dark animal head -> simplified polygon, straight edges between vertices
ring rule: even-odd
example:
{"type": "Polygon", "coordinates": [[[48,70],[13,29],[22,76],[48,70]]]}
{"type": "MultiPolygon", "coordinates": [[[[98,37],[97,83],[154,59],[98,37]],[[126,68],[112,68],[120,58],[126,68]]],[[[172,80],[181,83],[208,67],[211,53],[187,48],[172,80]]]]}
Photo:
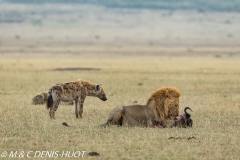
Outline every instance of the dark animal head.
{"type": "Polygon", "coordinates": [[[106,101],[107,99],[105,92],[103,88],[102,84],[97,84],[95,87],[96,96],[102,100],[102,101],[106,101]]]}

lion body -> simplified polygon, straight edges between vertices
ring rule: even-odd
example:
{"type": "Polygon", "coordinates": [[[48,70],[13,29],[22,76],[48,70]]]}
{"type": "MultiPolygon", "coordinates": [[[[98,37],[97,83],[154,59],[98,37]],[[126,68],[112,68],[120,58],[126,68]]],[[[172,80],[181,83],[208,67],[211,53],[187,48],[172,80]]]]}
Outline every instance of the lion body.
{"type": "Polygon", "coordinates": [[[147,127],[152,125],[153,122],[158,122],[162,124],[164,127],[174,126],[174,117],[178,116],[179,114],[179,98],[181,94],[179,90],[173,87],[162,87],[155,91],[149,98],[146,105],[137,105],[139,104],[134,105],[118,107],[114,108],[109,115],[107,122],[102,125],[104,127],[112,125],[129,126],[143,126],[147,127]]]}
{"type": "Polygon", "coordinates": [[[147,126],[148,123],[153,121],[154,119],[154,115],[151,109],[147,107],[144,105],[130,105],[132,106],[127,106],[117,107],[113,109],[109,116],[107,121],[103,126],[113,125],[126,126],[147,126]],[[137,114],[132,114],[134,113],[139,113],[137,114]]]}
{"type": "Polygon", "coordinates": [[[47,98],[47,107],[49,111],[50,118],[55,118],[55,112],[57,109],[59,105],[60,101],[67,102],[75,101],[75,114],[77,118],[82,118],[84,99],[85,101],[86,96],[90,96],[97,97],[104,101],[106,101],[107,100],[106,95],[103,88],[101,84],[94,84],[90,82],[83,80],[79,79],[79,80],[72,82],[62,83],[53,85],[49,90],[47,98]]]}

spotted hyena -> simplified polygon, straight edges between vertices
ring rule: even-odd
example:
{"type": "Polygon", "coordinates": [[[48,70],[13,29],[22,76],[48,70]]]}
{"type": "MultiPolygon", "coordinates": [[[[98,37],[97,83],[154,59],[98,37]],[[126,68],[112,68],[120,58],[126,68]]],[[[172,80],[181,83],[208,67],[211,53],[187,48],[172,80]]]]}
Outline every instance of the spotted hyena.
{"type": "Polygon", "coordinates": [[[79,80],[72,82],[62,83],[53,85],[49,90],[47,98],[47,105],[46,105],[49,110],[49,112],[50,118],[55,119],[55,112],[57,109],[59,105],[60,101],[66,102],[75,101],[75,112],[76,118],[82,118],[84,99],[85,101],[86,96],[91,96],[100,98],[102,101],[106,101],[107,99],[102,85],[100,84],[94,84],[90,82],[83,80],[79,80]]]}

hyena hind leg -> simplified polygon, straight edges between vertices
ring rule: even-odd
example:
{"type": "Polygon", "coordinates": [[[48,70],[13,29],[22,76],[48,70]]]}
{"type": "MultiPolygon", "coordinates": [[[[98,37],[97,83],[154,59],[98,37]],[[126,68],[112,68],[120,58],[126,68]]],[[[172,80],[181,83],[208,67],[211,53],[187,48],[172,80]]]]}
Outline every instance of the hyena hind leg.
{"type": "Polygon", "coordinates": [[[50,107],[49,115],[51,119],[55,119],[55,113],[50,107]]]}
{"type": "Polygon", "coordinates": [[[83,110],[83,104],[80,104],[79,107],[78,114],[80,117],[81,118],[82,118],[83,110]]]}
{"type": "Polygon", "coordinates": [[[51,119],[55,119],[55,112],[58,108],[60,101],[59,99],[58,99],[54,101],[53,104],[53,105],[50,109],[49,114],[51,119]]]}
{"type": "Polygon", "coordinates": [[[82,96],[80,97],[79,95],[78,102],[78,115],[77,113],[78,117],[82,118],[83,110],[83,106],[85,98],[86,97],[82,96]]]}
{"type": "Polygon", "coordinates": [[[78,99],[76,100],[75,101],[75,112],[76,118],[82,118],[80,114],[79,115],[80,104],[78,99]]]}

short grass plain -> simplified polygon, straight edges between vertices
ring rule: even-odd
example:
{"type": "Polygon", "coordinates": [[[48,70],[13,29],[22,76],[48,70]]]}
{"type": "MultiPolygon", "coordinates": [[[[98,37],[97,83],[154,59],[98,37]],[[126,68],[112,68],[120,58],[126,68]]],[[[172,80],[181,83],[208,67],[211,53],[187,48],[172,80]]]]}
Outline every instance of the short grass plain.
{"type": "MultiPolygon", "coordinates": [[[[91,5],[53,4],[12,4],[3,2],[0,6],[0,125],[0,157],[4,151],[31,152],[32,160],[35,151],[85,151],[89,152],[94,151],[100,153],[100,157],[91,157],[85,154],[83,159],[209,159],[239,159],[240,144],[239,146],[240,81],[239,30],[240,14],[235,12],[211,12],[156,10],[144,9],[111,8],[91,5]],[[173,86],[179,88],[182,93],[180,100],[180,113],[186,105],[192,108],[193,128],[188,129],[176,128],[163,129],[155,128],[124,128],[118,127],[102,128],[98,126],[105,122],[110,111],[117,106],[128,105],[136,101],[140,104],[145,104],[148,97],[153,91],[162,86],[173,86]],[[94,97],[87,97],[84,106],[83,119],[76,119],[74,115],[74,106],[61,105],[56,113],[56,120],[50,120],[48,113],[44,105],[32,105],[31,100],[36,94],[47,91],[53,84],[72,81],[79,78],[85,79],[95,83],[102,83],[105,89],[108,100],[104,102],[94,97]],[[55,70],[58,68],[95,68],[99,70],[55,70]],[[70,127],[63,126],[62,122],[67,122],[70,127]]],[[[71,159],[59,155],[58,159],[71,159]]],[[[4,159],[14,159],[8,157],[4,159]]]]}
{"type": "MultiPolygon", "coordinates": [[[[94,151],[100,153],[100,157],[91,157],[86,154],[83,159],[184,159],[239,159],[240,141],[239,134],[240,124],[239,120],[240,106],[240,58],[237,54],[231,55],[227,54],[213,55],[176,56],[170,54],[162,56],[152,55],[135,56],[124,54],[118,55],[92,54],[88,55],[68,54],[2,54],[0,60],[0,127],[0,152],[7,151],[85,151],[89,152],[94,151]],[[179,88],[182,93],[180,100],[180,113],[186,105],[192,108],[192,118],[194,122],[193,128],[186,129],[182,128],[167,128],[169,129],[135,127],[131,128],[118,127],[100,128],[99,125],[105,122],[110,111],[117,106],[128,105],[136,101],[140,104],[145,104],[148,97],[154,90],[163,86],[173,86],[179,88]],[[85,79],[95,83],[102,83],[106,92],[108,100],[104,102],[94,97],[87,97],[84,106],[83,119],[76,119],[74,113],[74,106],[61,105],[57,110],[55,121],[50,119],[45,105],[32,105],[31,100],[35,94],[46,91],[55,83],[65,82],[77,80],[79,78],[85,79]],[[71,68],[96,68],[100,70],[91,70],[59,71],[55,68],[71,68]],[[62,122],[67,122],[70,127],[63,126],[62,122]],[[188,140],[187,137],[196,137],[188,140]],[[168,139],[174,137],[179,139],[168,139]]],[[[67,159],[62,156],[58,159],[67,159]]]]}

